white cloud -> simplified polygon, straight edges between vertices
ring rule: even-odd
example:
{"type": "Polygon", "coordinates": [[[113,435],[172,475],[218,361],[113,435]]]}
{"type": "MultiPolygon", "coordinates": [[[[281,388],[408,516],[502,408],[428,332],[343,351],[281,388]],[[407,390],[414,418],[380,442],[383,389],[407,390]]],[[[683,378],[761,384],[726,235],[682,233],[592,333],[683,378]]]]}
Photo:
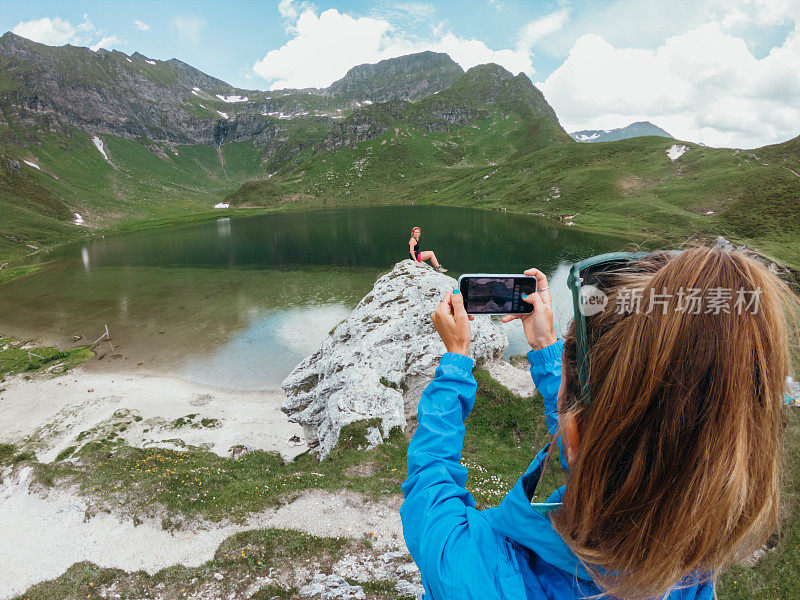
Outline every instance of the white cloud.
{"type": "Polygon", "coordinates": [[[279,48],[269,52],[254,65],[253,69],[256,74],[273,83],[273,88],[292,87],[300,88],[313,86],[322,87],[343,76],[351,66],[372,60],[381,55],[390,26],[388,22],[365,17],[356,19],[335,9],[323,11],[318,17],[312,10],[306,10],[299,16],[295,28],[295,37],[279,48]]]}
{"type": "Polygon", "coordinates": [[[446,52],[465,69],[487,62],[497,62],[516,74],[521,71],[533,73],[530,54],[525,48],[493,50],[480,40],[461,38],[450,32],[444,34],[439,30],[432,40],[412,39],[396,32],[391,23],[385,19],[366,17],[355,18],[346,13],[340,13],[335,9],[329,9],[317,15],[313,9],[307,7],[299,16],[292,30],[294,37],[281,47],[271,51],[255,63],[253,72],[270,82],[272,89],[314,87],[324,87],[343,76],[353,66],[424,50],[446,52]]]}
{"type": "Polygon", "coordinates": [[[93,52],[97,52],[98,49],[102,48],[110,50],[113,46],[120,43],[122,41],[116,35],[113,35],[104,37],[100,40],[94,44],[89,47],[93,52]]]}
{"type": "Polygon", "coordinates": [[[568,130],[618,127],[637,120],[650,120],[679,138],[715,146],[751,147],[785,140],[800,134],[800,26],[795,27],[783,44],[761,59],[754,57],[743,40],[726,32],[720,24],[706,24],[670,38],[655,49],[617,48],[598,35],[586,34],[578,39],[564,63],[539,85],[568,130]]]}
{"type": "Polygon", "coordinates": [[[56,17],[52,18],[46,17],[17,24],[12,31],[17,34],[40,43],[56,46],[71,44],[79,46],[88,46],[91,50],[96,52],[99,48],[109,49],[115,45],[121,43],[121,39],[115,35],[106,35],[105,30],[96,30],[95,26],[89,21],[88,15],[84,14],[82,22],[74,26],[70,21],[56,17]]]}
{"type": "Polygon", "coordinates": [[[534,70],[532,65],[530,52],[526,49],[522,48],[495,50],[490,49],[484,42],[478,40],[460,38],[452,33],[448,33],[440,39],[430,44],[421,44],[415,51],[427,49],[447,53],[457,63],[466,70],[476,65],[488,63],[496,63],[502,66],[514,74],[522,72],[533,74],[534,70]]]}
{"type": "Polygon", "coordinates": [[[562,8],[539,19],[528,23],[521,30],[519,36],[519,45],[525,48],[531,48],[542,39],[562,29],[569,18],[569,8],[562,8]]]}
{"type": "Polygon", "coordinates": [[[280,0],[278,7],[279,12],[283,18],[296,18],[299,13],[299,8],[295,5],[294,0],[280,0]]]}
{"type": "Polygon", "coordinates": [[[139,30],[142,31],[146,31],[150,29],[150,25],[138,19],[134,19],[134,27],[139,30]]]}
{"type": "Polygon", "coordinates": [[[13,28],[12,32],[33,41],[40,43],[57,46],[69,43],[77,43],[79,36],[79,31],[85,31],[85,29],[79,29],[89,21],[76,27],[72,25],[70,21],[56,17],[53,18],[45,17],[39,19],[28,21],[22,21],[13,28]]]}
{"type": "Polygon", "coordinates": [[[185,15],[175,15],[172,19],[172,23],[182,40],[194,43],[199,41],[202,33],[208,23],[205,20],[197,16],[185,15]]]}

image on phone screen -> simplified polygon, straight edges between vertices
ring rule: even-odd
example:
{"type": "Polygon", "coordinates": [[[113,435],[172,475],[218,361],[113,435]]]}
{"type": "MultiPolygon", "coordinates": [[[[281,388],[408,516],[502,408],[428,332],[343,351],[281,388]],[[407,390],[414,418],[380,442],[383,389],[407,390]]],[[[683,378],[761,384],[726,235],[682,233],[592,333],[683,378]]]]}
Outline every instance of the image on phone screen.
{"type": "Polygon", "coordinates": [[[464,297],[467,314],[520,314],[532,312],[532,306],[522,300],[522,295],[533,293],[536,286],[535,278],[500,275],[465,275],[460,278],[460,288],[464,297]]]}

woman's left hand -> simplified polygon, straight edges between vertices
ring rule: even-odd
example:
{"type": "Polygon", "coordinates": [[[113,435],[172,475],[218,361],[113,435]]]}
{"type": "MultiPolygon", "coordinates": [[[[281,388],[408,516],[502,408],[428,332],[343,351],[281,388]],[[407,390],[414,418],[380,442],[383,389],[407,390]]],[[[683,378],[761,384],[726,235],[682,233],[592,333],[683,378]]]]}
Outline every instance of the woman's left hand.
{"type": "Polygon", "coordinates": [[[441,300],[432,317],[433,324],[448,352],[458,353],[468,356],[471,337],[470,321],[474,320],[473,316],[466,313],[462,295],[457,289],[452,292],[447,292],[443,300],[441,300]]]}

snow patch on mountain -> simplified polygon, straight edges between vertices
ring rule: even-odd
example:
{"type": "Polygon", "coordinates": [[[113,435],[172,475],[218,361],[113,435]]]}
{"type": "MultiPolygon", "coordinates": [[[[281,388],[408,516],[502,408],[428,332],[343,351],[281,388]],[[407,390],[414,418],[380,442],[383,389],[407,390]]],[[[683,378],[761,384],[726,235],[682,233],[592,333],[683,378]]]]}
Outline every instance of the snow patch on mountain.
{"type": "Polygon", "coordinates": [[[218,110],[216,112],[222,117],[227,120],[229,117],[230,116],[226,113],[218,110]]]}
{"type": "Polygon", "coordinates": [[[218,94],[215,96],[224,102],[228,103],[232,103],[247,102],[249,97],[244,97],[237,95],[233,95],[223,96],[218,94]]]}
{"type": "Polygon", "coordinates": [[[42,170],[41,169],[36,163],[26,160],[23,160],[23,161],[25,164],[38,170],[42,170]]]}
{"type": "Polygon", "coordinates": [[[672,161],[674,161],[681,157],[689,148],[685,145],[673,144],[666,152],[667,154],[672,161]]]}
{"type": "Polygon", "coordinates": [[[105,160],[110,164],[112,164],[105,150],[103,141],[97,135],[92,136],[92,140],[95,146],[102,155],[105,160]]]}

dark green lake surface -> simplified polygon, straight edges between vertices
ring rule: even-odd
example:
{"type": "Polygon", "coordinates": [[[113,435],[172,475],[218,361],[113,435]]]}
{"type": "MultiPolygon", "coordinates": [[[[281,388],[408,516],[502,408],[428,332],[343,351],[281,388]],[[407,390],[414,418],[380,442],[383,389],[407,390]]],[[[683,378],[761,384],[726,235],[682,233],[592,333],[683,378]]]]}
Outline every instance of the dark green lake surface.
{"type": "MultiPolygon", "coordinates": [[[[219,387],[243,390],[275,390],[295,365],[314,349],[367,293],[377,277],[407,256],[411,227],[422,227],[421,249],[432,249],[454,277],[465,272],[515,273],[534,266],[549,274],[558,328],[563,327],[572,311],[565,284],[570,263],[593,254],[627,248],[626,240],[558,227],[533,217],[491,211],[428,207],[383,207],[264,215],[230,219],[176,228],[152,230],[101,239],[85,245],[67,247],[46,258],[55,260],[37,274],[0,285],[0,334],[58,344],[71,343],[73,336],[84,336],[82,343],[95,341],[107,323],[114,345],[104,342],[97,348],[103,359],[91,361],[89,368],[166,373],[219,387]]],[[[523,354],[527,349],[519,323],[503,325],[511,342],[507,354],[523,354]]]]}

